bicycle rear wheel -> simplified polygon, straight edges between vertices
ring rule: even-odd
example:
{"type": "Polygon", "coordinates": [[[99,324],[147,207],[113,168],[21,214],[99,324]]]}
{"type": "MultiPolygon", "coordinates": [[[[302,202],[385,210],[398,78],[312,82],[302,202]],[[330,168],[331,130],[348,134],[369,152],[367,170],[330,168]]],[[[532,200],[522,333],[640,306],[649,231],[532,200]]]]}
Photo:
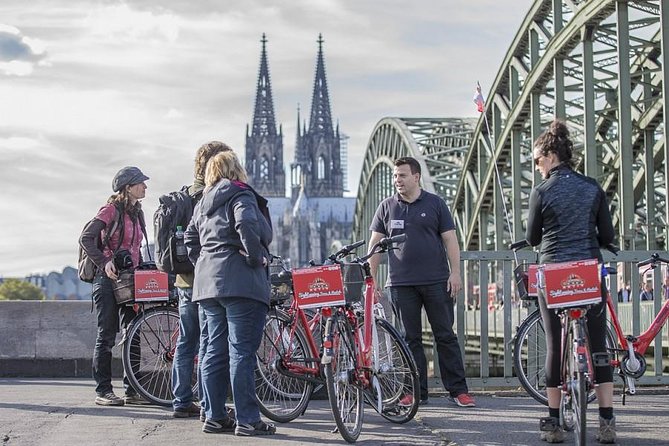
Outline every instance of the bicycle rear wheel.
{"type": "Polygon", "coordinates": [[[546,345],[545,340],[545,332],[541,317],[538,309],[527,317],[518,328],[513,349],[514,368],[521,385],[528,393],[528,394],[538,402],[544,405],[548,404],[546,393],[545,376],[546,345]]]}
{"type": "MultiPolygon", "coordinates": [[[[172,365],[177,341],[179,334],[179,314],[176,308],[164,306],[158,306],[146,310],[138,314],[129,325],[123,343],[123,362],[126,375],[133,388],[145,399],[156,404],[164,406],[171,406],[173,398],[172,385],[172,365]]],[[[197,378],[197,369],[193,370],[193,387],[196,388],[197,378]]]]}
{"type": "Polygon", "coordinates": [[[257,354],[257,363],[255,371],[255,389],[260,411],[271,420],[282,423],[291,421],[304,413],[309,402],[313,389],[313,383],[304,379],[290,376],[282,372],[287,363],[310,367],[314,367],[314,362],[309,359],[309,350],[304,336],[300,330],[293,330],[290,316],[278,309],[273,309],[268,313],[262,339],[257,354]]]}
{"type": "Polygon", "coordinates": [[[569,400],[571,405],[573,420],[572,426],[574,431],[576,445],[586,445],[586,424],[587,402],[587,379],[584,373],[580,372],[574,372],[568,387],[568,395],[562,397],[569,400]]]}
{"type": "Polygon", "coordinates": [[[365,390],[365,398],[369,404],[375,408],[379,414],[391,422],[400,424],[405,423],[413,419],[418,409],[420,388],[416,364],[405,342],[395,328],[385,319],[375,318],[377,333],[378,345],[374,346],[377,355],[376,374],[381,390],[382,411],[378,411],[376,396],[365,390]]]}
{"type": "Polygon", "coordinates": [[[332,357],[330,362],[325,364],[325,372],[328,397],[337,428],[343,439],[350,443],[354,443],[360,435],[364,414],[364,398],[362,388],[356,382],[356,373],[358,369],[356,353],[356,347],[352,328],[344,317],[338,317],[336,313],[327,321],[325,330],[328,338],[332,343],[332,357]]]}
{"type": "MultiPolygon", "coordinates": [[[[546,395],[545,372],[546,350],[545,331],[539,310],[536,310],[525,319],[518,328],[514,343],[513,350],[514,369],[521,385],[533,399],[544,405],[548,406],[548,400],[546,395]]],[[[607,329],[607,350],[615,349],[615,336],[607,329]]],[[[588,402],[592,402],[596,397],[594,390],[588,393],[588,402]]]]}

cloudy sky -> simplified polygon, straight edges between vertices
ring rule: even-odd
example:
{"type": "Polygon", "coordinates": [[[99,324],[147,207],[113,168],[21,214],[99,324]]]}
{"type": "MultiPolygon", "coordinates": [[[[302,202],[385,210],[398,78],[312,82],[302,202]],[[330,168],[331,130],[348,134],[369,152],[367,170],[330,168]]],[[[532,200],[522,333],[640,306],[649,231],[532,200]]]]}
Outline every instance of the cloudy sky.
{"type": "Polygon", "coordinates": [[[69,0],[1,0],[0,13],[0,278],[54,271],[76,263],[78,236],[83,226],[111,194],[111,178],[124,165],[138,165],[150,178],[143,206],[150,221],[159,196],[191,181],[194,150],[209,139],[224,140],[243,155],[246,123],[251,123],[262,33],[267,33],[269,60],[277,121],[283,125],[286,164],[293,159],[296,109],[299,103],[305,118],[309,112],[319,32],[323,34],[325,59],[333,114],[349,137],[349,188],[354,196],[366,143],[375,124],[383,117],[460,117],[476,115],[471,101],[476,80],[486,89],[492,83],[502,59],[530,5],[531,0],[419,0],[415,2],[392,0],[291,0],[286,2],[255,0],[167,0],[97,1],[69,0]]]}

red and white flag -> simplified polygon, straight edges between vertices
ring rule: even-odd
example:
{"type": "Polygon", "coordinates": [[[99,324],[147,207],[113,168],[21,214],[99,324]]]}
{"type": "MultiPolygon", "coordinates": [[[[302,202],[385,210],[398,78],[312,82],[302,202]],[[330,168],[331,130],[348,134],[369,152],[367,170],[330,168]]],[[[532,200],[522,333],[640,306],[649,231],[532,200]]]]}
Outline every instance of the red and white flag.
{"type": "Polygon", "coordinates": [[[481,91],[481,87],[479,83],[477,81],[477,85],[475,94],[473,98],[474,103],[477,105],[477,109],[479,113],[483,113],[485,110],[485,103],[484,98],[481,91]]]}

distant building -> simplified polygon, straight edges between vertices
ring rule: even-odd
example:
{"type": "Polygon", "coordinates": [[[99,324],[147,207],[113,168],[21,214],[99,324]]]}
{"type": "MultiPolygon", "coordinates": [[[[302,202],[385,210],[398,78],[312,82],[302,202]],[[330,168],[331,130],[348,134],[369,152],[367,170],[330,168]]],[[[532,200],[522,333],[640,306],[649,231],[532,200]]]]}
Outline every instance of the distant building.
{"type": "Polygon", "coordinates": [[[81,300],[91,298],[92,285],[80,280],[76,269],[72,267],[65,267],[61,273],[53,271],[47,274],[35,275],[27,276],[24,280],[32,284],[41,288],[47,300],[81,300]]]}
{"type": "Polygon", "coordinates": [[[272,250],[291,262],[291,266],[302,266],[312,259],[320,262],[332,252],[332,246],[350,240],[355,203],[355,198],[343,197],[345,168],[342,164],[342,149],[347,149],[338,128],[333,128],[330,103],[323,52],[323,39],[319,34],[316,69],[309,122],[301,123],[299,107],[297,113],[297,126],[294,161],[290,163],[291,173],[290,179],[291,193],[290,198],[286,197],[282,134],[281,125],[277,131],[272,94],[266,45],[267,41],[263,33],[260,66],[257,86],[253,122],[250,133],[247,125],[246,150],[246,164],[250,184],[269,200],[275,234],[272,250]]]}

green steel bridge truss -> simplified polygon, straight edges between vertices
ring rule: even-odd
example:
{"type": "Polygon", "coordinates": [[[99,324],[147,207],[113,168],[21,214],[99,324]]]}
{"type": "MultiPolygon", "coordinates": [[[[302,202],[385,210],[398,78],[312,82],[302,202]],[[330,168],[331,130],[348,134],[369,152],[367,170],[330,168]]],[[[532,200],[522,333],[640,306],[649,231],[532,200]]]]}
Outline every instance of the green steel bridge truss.
{"type": "Polygon", "coordinates": [[[669,1],[561,0],[537,0],[531,7],[520,27],[486,96],[485,112],[477,119],[384,118],[375,127],[368,143],[357,197],[353,238],[368,238],[368,228],[378,203],[392,193],[392,160],[404,155],[419,158],[423,171],[423,187],[442,196],[451,205],[463,250],[505,250],[509,242],[523,237],[530,190],[540,178],[533,168],[532,143],[555,117],[565,120],[570,128],[580,171],[597,179],[607,193],[622,249],[667,249],[669,212],[667,208],[668,152],[664,142],[664,129],[669,125],[664,102],[669,56],[669,1]],[[508,223],[502,203],[506,204],[508,223]]]}

